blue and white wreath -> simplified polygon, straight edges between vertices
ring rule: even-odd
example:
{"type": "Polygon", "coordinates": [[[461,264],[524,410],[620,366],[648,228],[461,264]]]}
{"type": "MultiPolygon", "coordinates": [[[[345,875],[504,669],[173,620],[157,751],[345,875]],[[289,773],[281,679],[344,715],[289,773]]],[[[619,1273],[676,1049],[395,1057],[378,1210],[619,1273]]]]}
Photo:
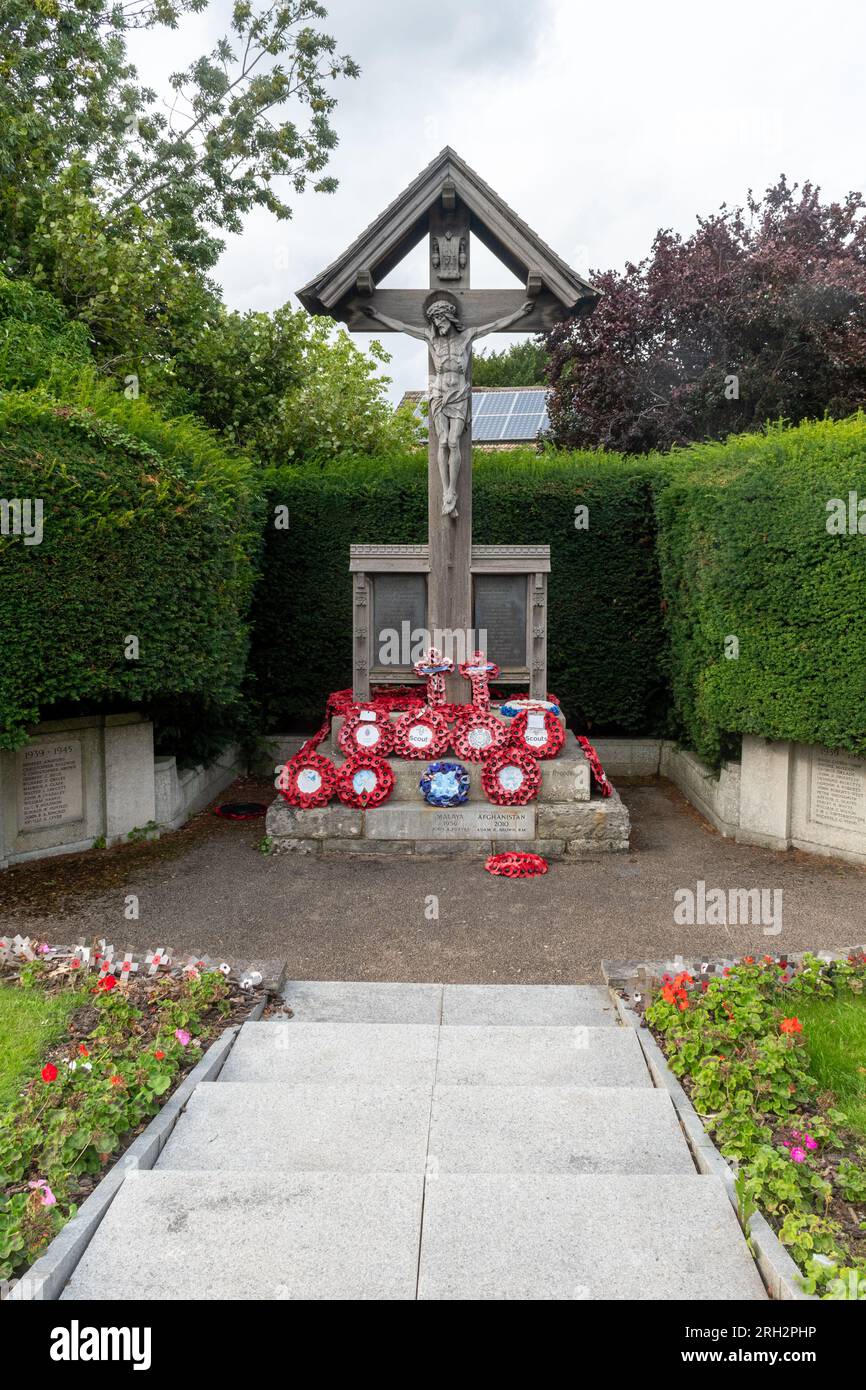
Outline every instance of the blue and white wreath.
{"type": "Polygon", "coordinates": [[[441,761],[431,763],[420,779],[420,788],[427,803],[437,807],[448,807],[463,804],[468,798],[470,786],[469,773],[461,763],[441,761]]]}

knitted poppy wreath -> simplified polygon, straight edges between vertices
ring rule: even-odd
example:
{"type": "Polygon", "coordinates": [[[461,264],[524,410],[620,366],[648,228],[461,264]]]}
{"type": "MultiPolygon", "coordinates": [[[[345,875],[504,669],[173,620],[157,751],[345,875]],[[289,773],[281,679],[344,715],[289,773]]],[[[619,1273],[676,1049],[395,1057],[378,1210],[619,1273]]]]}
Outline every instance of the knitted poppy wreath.
{"type": "Polygon", "coordinates": [[[534,711],[523,709],[515,716],[510,727],[511,743],[538,759],[551,759],[558,755],[565,743],[565,730],[561,722],[551,710],[534,711]]]}
{"type": "Polygon", "coordinates": [[[394,784],[394,773],[387,761],[372,754],[357,753],[350,756],[340,767],[337,774],[337,793],[341,801],[348,806],[363,808],[379,806],[390,797],[394,784]]]}
{"type": "Polygon", "coordinates": [[[471,712],[466,714],[457,722],[451,737],[452,745],[457,756],[468,761],[479,762],[498,749],[504,746],[508,739],[508,727],[493,714],[483,712],[476,708],[472,708],[471,712]]]}
{"type": "Polygon", "coordinates": [[[277,782],[279,792],[289,804],[304,809],[319,807],[328,803],[337,792],[337,771],[330,759],[314,752],[308,753],[301,752],[289,761],[280,772],[277,782]]]}
{"type": "Polygon", "coordinates": [[[485,861],[485,869],[493,875],[514,878],[526,878],[546,874],[548,870],[548,863],[542,856],[527,852],[510,851],[492,855],[485,861]]]}
{"type": "Polygon", "coordinates": [[[438,710],[422,709],[409,712],[400,717],[393,726],[394,733],[393,750],[398,757],[409,759],[419,759],[438,758],[447,751],[450,735],[447,720],[438,710]]]}
{"type": "Polygon", "coordinates": [[[481,776],[483,790],[491,803],[501,805],[526,805],[536,797],[541,783],[541,770],[535,759],[527,753],[512,745],[507,745],[484,760],[481,776]]]}
{"type": "Polygon", "coordinates": [[[348,756],[358,753],[386,756],[392,750],[394,742],[394,730],[388,717],[381,718],[377,711],[362,708],[359,712],[347,715],[339,732],[338,744],[342,752],[348,756]]]}

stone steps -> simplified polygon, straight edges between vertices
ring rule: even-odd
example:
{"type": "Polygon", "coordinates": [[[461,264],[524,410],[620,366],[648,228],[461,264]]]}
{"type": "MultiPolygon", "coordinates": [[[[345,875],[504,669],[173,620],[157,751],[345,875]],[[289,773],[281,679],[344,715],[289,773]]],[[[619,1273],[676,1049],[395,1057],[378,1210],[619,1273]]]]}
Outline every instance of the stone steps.
{"type": "Polygon", "coordinates": [[[227,1084],[200,1084],[159,1160],[159,1169],[277,1173],[293,1171],[456,1173],[694,1173],[694,1167],[667,1094],[651,1088],[583,1089],[574,1087],[450,1086],[414,1087],[227,1084]]]}
{"type": "Polygon", "coordinates": [[[295,1022],[355,1022],[443,1024],[566,1025],[619,1026],[615,1009],[607,991],[595,986],[549,985],[471,985],[322,981],[303,981],[284,984],[282,994],[284,1001],[292,1010],[295,1022]]]}
{"type": "Polygon", "coordinates": [[[761,1299],[764,1289],[720,1180],[696,1173],[667,1092],[653,1088],[635,1032],[617,1025],[606,990],[571,986],[474,986],[293,982],[284,991],[293,1019],[244,1024],[217,1082],[198,1086],[153,1170],[129,1173],[62,1295],[66,1299],[674,1299],[761,1299]]]}

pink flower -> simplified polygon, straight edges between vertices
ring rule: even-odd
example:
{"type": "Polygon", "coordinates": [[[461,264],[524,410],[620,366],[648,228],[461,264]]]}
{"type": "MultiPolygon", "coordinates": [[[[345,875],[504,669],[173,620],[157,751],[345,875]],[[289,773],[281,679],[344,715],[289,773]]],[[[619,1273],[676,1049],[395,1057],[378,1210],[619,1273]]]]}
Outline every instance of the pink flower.
{"type": "Polygon", "coordinates": [[[805,1138],[805,1145],[806,1149],[813,1151],[818,1148],[818,1143],[810,1134],[806,1133],[805,1138]]]}
{"type": "Polygon", "coordinates": [[[56,1204],[56,1198],[46,1180],[35,1180],[28,1182],[31,1189],[42,1189],[41,1206],[51,1206],[56,1204]]]}
{"type": "Polygon", "coordinates": [[[794,1163],[802,1163],[805,1159],[806,1155],[804,1150],[798,1146],[791,1149],[790,1157],[794,1163]]]}
{"type": "Polygon", "coordinates": [[[190,1043],[191,1035],[186,1029],[178,1028],[175,1032],[175,1037],[182,1046],[185,1047],[190,1043]]]}

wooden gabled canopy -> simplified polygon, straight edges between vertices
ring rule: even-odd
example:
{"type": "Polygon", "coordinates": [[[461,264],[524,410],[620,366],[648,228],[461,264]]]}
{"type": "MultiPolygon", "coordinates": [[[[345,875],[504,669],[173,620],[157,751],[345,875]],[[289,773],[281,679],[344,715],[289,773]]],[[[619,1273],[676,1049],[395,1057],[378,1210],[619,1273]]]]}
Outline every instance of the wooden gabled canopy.
{"type": "MultiPolygon", "coordinates": [[[[450,147],[446,147],[337,259],[297,293],[302,304],[312,313],[342,319],[354,330],[383,331],[381,324],[359,311],[358,300],[369,299],[383,279],[419,243],[444,212],[459,211],[472,233],[524,284],[525,290],[471,290],[453,287],[463,302],[467,324],[487,321],[509,311],[510,302],[530,298],[537,304],[535,310],[516,326],[516,331],[540,331],[568,313],[586,313],[594,307],[600,293],[559,257],[450,147]]],[[[423,323],[423,296],[413,290],[376,291],[378,302],[394,316],[423,323]]]]}

